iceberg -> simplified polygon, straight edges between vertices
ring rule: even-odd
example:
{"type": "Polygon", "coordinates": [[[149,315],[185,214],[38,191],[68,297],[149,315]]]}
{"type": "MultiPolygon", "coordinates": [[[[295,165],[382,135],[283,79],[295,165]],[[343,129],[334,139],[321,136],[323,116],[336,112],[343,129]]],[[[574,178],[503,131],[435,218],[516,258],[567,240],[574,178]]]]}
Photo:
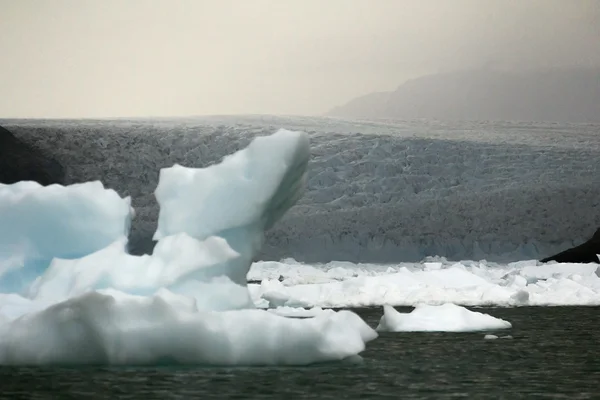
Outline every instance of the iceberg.
{"type": "Polygon", "coordinates": [[[423,304],[416,306],[414,310],[410,313],[401,313],[389,305],[384,305],[384,314],[381,319],[376,331],[389,332],[465,332],[489,330],[504,329],[508,329],[512,327],[510,322],[483,313],[471,311],[463,307],[451,303],[447,303],[442,305],[436,306],[423,304]]]}
{"type": "Polygon", "coordinates": [[[151,255],[135,256],[127,253],[127,236],[133,212],[129,200],[95,182],[67,186],[53,185],[44,187],[28,182],[0,186],[0,364],[11,365],[98,364],[121,365],[174,363],[220,365],[299,365],[339,360],[359,354],[378,334],[352,311],[316,312],[309,319],[290,318],[256,308],[246,285],[246,275],[264,240],[264,233],[302,196],[309,155],[308,137],[305,133],[281,130],[272,135],[254,139],[248,147],[207,168],[193,169],[177,165],[161,170],[155,194],[161,208],[155,238],[158,242],[151,255]]]}

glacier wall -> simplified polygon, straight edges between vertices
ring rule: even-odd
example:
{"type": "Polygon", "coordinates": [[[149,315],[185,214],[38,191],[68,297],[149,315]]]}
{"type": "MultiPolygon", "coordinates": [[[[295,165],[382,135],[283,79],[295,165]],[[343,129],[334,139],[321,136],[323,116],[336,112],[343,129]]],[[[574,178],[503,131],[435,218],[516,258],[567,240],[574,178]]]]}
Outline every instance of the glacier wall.
{"type": "Polygon", "coordinates": [[[294,208],[268,232],[260,259],[277,259],[289,257],[308,262],[339,260],[374,262],[418,261],[426,256],[440,255],[452,259],[484,259],[502,261],[543,257],[584,241],[600,224],[600,125],[583,124],[404,121],[348,121],[326,118],[246,117],[209,117],[205,118],[95,121],[91,120],[0,120],[15,136],[44,150],[65,166],[67,183],[99,180],[123,196],[131,196],[136,215],[132,225],[130,248],[134,254],[149,253],[153,247],[152,236],[157,227],[158,207],[154,194],[160,168],[180,164],[187,167],[205,167],[246,146],[253,137],[268,134],[280,128],[307,131],[310,137],[311,151],[306,192],[294,208]]]}

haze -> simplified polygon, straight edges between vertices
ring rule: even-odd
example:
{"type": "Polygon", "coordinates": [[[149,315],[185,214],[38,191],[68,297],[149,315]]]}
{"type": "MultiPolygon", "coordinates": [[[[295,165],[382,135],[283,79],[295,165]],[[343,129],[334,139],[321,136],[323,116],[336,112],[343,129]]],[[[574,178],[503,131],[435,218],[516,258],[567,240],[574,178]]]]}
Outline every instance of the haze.
{"type": "Polygon", "coordinates": [[[600,2],[568,0],[413,0],[219,0],[209,1],[187,0],[170,1],[114,0],[0,0],[0,53],[3,59],[0,69],[0,117],[114,117],[231,114],[259,114],[320,115],[335,106],[369,92],[392,90],[408,79],[431,73],[490,66],[503,69],[518,70],[565,66],[600,66],[600,2]]]}

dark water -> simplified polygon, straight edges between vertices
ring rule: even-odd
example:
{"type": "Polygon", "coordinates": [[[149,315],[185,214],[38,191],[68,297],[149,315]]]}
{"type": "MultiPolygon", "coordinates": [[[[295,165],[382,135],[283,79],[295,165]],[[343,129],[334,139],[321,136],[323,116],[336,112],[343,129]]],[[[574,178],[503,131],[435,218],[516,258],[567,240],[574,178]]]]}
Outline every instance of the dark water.
{"type": "MultiPolygon", "coordinates": [[[[369,344],[360,364],[348,362],[298,368],[218,368],[184,367],[127,368],[0,368],[0,398],[21,399],[82,399],[87,398],[138,399],[205,399],[209,398],[304,399],[395,398],[405,399],[428,398],[490,398],[494,399],[537,398],[600,398],[600,307],[548,307],[547,308],[485,309],[489,314],[511,321],[514,329],[497,332],[499,336],[510,334],[514,339],[483,340],[484,333],[406,333],[384,334],[369,344]]],[[[381,308],[356,310],[374,327],[381,314],[381,308]]]]}

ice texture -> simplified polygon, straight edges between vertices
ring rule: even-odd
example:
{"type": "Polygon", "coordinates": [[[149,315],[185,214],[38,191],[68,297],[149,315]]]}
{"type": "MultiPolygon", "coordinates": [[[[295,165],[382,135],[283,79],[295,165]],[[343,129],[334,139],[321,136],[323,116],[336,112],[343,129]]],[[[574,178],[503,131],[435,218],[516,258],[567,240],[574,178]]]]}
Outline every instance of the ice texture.
{"type": "Polygon", "coordinates": [[[158,243],[152,255],[137,256],[126,253],[124,240],[116,242],[99,251],[75,260],[54,259],[49,268],[29,287],[29,297],[39,302],[51,304],[84,294],[90,291],[104,289],[113,289],[128,293],[143,295],[150,295],[160,288],[165,288],[176,293],[185,293],[195,300],[197,309],[210,310],[245,308],[254,306],[245,287],[232,282],[230,276],[232,263],[239,266],[239,254],[232,250],[223,238],[212,236],[200,242],[183,233],[163,238],[158,243]]]}
{"type": "Polygon", "coordinates": [[[413,311],[409,313],[400,313],[391,306],[387,305],[384,306],[384,313],[377,327],[377,331],[386,332],[465,332],[502,329],[507,329],[512,327],[510,322],[483,313],[472,311],[460,306],[450,303],[437,306],[429,305],[417,305],[413,311]]]}
{"type": "Polygon", "coordinates": [[[104,248],[113,242],[127,237],[133,214],[129,197],[122,198],[113,190],[104,188],[103,184],[98,181],[68,186],[57,185],[43,186],[33,181],[23,181],[10,185],[0,184],[0,291],[20,292],[37,276],[43,272],[54,257],[67,258],[77,258],[104,248]]]}
{"type": "Polygon", "coordinates": [[[90,292],[20,318],[9,324],[0,325],[0,363],[8,365],[65,365],[100,364],[120,365],[161,364],[252,365],[301,365],[324,361],[339,360],[363,352],[365,343],[378,335],[354,313],[346,311],[306,319],[286,318],[261,310],[247,310],[216,312],[199,312],[189,299],[166,291],[149,297],[141,297],[120,293],[90,292]]]}
{"type": "Polygon", "coordinates": [[[239,255],[239,266],[226,274],[237,283],[245,284],[249,266],[262,247],[265,230],[271,227],[302,196],[305,182],[305,173],[310,154],[307,136],[284,130],[270,136],[257,138],[245,149],[225,158],[223,163],[200,169],[185,168],[179,165],[161,170],[159,183],[155,194],[160,207],[157,230],[153,239],[159,239],[182,231],[199,240],[203,240],[211,235],[222,237],[239,255]]]}
{"type": "Polygon", "coordinates": [[[268,233],[259,259],[274,260],[291,257],[308,263],[338,261],[381,263],[416,262],[427,256],[442,256],[455,261],[469,259],[505,262],[546,257],[587,240],[600,225],[600,138],[598,125],[531,122],[351,121],[341,119],[257,116],[117,121],[6,120],[2,122],[20,138],[39,147],[66,166],[68,183],[100,180],[123,195],[130,195],[137,214],[132,227],[131,247],[134,252],[150,252],[159,210],[153,191],[157,186],[159,169],[178,163],[187,167],[204,167],[247,145],[253,137],[270,133],[280,127],[308,132],[311,140],[311,160],[308,170],[305,196],[268,233]]]}
{"type": "Polygon", "coordinates": [[[505,264],[490,262],[484,260],[456,262],[437,257],[420,263],[380,264],[358,264],[343,262],[310,265],[287,259],[280,262],[255,262],[247,275],[250,280],[261,283],[249,285],[253,300],[259,307],[354,307],[375,306],[387,304],[395,306],[414,306],[421,303],[440,305],[446,302],[469,306],[548,306],[571,305],[600,305],[600,264],[541,264],[534,259],[505,264]]]}
{"type": "MultiPolygon", "coordinates": [[[[188,169],[178,166],[162,171],[156,195],[165,209],[155,236],[158,240],[151,255],[132,255],[127,252],[126,234],[131,212],[128,200],[94,182],[79,185],[39,187],[24,183],[3,187],[1,246],[8,251],[0,257],[0,263],[14,263],[15,255],[29,257],[29,253],[52,259],[35,275],[0,294],[0,364],[20,365],[77,364],[107,364],[116,365],[178,363],[221,365],[295,365],[338,360],[357,355],[378,334],[353,312],[313,312],[310,319],[289,318],[256,308],[244,280],[262,242],[264,231],[280,218],[302,195],[309,151],[307,134],[282,130],[270,136],[254,140],[249,147],[204,170],[188,169]],[[15,224],[25,246],[21,252],[9,251],[16,242],[9,233],[5,221],[15,224]],[[30,189],[34,196],[22,195],[30,189]],[[81,257],[64,258],[82,253],[81,257]]],[[[0,281],[9,289],[14,280],[0,281]]]]}

